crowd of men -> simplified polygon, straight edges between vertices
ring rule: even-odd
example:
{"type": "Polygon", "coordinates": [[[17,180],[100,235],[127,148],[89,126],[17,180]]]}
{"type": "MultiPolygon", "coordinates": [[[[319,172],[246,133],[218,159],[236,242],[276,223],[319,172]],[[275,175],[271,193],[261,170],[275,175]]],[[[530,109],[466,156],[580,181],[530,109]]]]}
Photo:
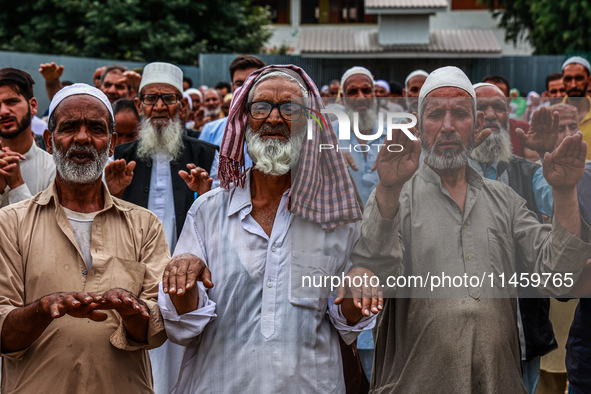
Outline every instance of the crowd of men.
{"type": "Polygon", "coordinates": [[[588,94],[591,66],[585,58],[573,57],[546,79],[547,92],[524,99],[502,75],[472,81],[457,67],[413,71],[401,83],[376,80],[370,69],[355,66],[319,89],[304,69],[291,65],[267,65],[254,55],[240,55],[230,63],[230,82],[196,88],[176,65],[156,61],[137,71],[114,65],[97,68],[91,85],[61,81],[63,67],[51,62],[40,67],[51,103],[42,117],[28,72],[12,68],[0,68],[0,353],[2,361],[1,393],[243,393],[299,392],[304,393],[542,393],[591,393],[591,303],[583,297],[591,292],[591,100],[588,94]],[[453,276],[491,277],[489,286],[451,286],[432,293],[395,283],[384,288],[362,278],[388,283],[388,279],[412,275],[428,278],[433,272],[453,276]],[[506,289],[511,274],[529,278],[549,276],[561,279],[506,289]],[[341,279],[338,286],[303,286],[305,276],[341,279]]]}

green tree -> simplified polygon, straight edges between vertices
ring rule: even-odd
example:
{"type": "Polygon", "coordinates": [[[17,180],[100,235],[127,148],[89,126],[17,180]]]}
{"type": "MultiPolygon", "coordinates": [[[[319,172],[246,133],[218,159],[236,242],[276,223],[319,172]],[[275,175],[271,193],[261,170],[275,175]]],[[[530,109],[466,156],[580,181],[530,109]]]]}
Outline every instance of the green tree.
{"type": "Polygon", "coordinates": [[[560,54],[578,52],[587,52],[591,51],[591,5],[588,1],[558,0],[483,0],[495,17],[500,17],[499,26],[505,29],[505,39],[514,43],[521,39],[525,39],[530,42],[536,54],[560,54]]]}
{"type": "Polygon", "coordinates": [[[200,53],[214,52],[227,53],[256,53],[272,34],[266,27],[269,23],[268,11],[259,6],[252,5],[249,0],[78,0],[0,0],[0,49],[5,50],[56,54],[140,61],[151,61],[158,60],[189,64],[193,63],[200,53]]]}

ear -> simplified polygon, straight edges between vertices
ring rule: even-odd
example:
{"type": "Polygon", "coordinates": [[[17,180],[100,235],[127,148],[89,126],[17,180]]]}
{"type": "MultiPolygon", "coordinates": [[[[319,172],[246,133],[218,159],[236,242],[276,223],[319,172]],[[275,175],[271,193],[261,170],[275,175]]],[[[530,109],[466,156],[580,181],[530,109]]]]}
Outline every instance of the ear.
{"type": "Polygon", "coordinates": [[[402,97],[407,97],[407,94],[406,89],[403,89],[402,92],[402,97]]]}
{"type": "Polygon", "coordinates": [[[113,156],[114,152],[114,150],[117,144],[118,134],[115,132],[113,132],[112,136],[111,134],[111,139],[109,153],[109,157],[113,156]]]}
{"type": "Polygon", "coordinates": [[[53,136],[51,132],[47,129],[46,129],[43,134],[43,139],[45,143],[46,150],[49,154],[53,154],[53,145],[52,140],[53,136]]]}
{"type": "Polygon", "coordinates": [[[35,116],[37,114],[38,108],[38,103],[36,99],[34,97],[29,100],[29,104],[31,113],[31,116],[35,116]]]}
{"type": "Polygon", "coordinates": [[[481,132],[484,124],[484,112],[480,111],[477,111],[476,116],[475,134],[477,134],[481,132]]]}
{"type": "Polygon", "coordinates": [[[143,115],[143,109],[142,111],[141,101],[139,97],[135,97],[134,99],[134,103],[138,112],[138,114],[143,115]]]}

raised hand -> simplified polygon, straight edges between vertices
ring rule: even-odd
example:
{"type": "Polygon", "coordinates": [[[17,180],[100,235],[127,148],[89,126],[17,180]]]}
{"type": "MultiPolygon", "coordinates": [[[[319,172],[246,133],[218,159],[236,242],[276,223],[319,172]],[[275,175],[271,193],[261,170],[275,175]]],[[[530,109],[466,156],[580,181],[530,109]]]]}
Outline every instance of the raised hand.
{"type": "Polygon", "coordinates": [[[101,304],[103,298],[92,293],[80,292],[65,292],[61,293],[54,293],[44,297],[39,300],[39,309],[52,319],[57,319],[67,314],[77,318],[87,318],[94,321],[103,321],[107,319],[107,315],[97,310],[101,304]]]}
{"type": "Polygon", "coordinates": [[[559,125],[560,117],[558,112],[554,112],[550,109],[543,107],[533,113],[529,129],[526,134],[521,128],[516,128],[516,133],[526,148],[536,151],[540,156],[547,152],[552,152],[556,146],[559,130],[559,125]]]}
{"type": "Polygon", "coordinates": [[[199,300],[196,282],[202,282],[206,288],[211,288],[214,286],[211,278],[211,273],[204,262],[198,257],[188,253],[184,253],[174,257],[166,267],[163,276],[162,284],[164,293],[168,293],[179,314],[187,313],[196,309],[199,303],[199,300]]]}
{"type": "Polygon", "coordinates": [[[110,192],[114,196],[120,198],[123,194],[126,188],[131,184],[133,177],[133,172],[137,163],[134,160],[128,163],[123,159],[113,161],[106,166],[104,171],[105,175],[105,181],[110,192]]]}
{"type": "MultiPolygon", "coordinates": [[[[419,167],[419,163],[421,150],[420,143],[420,139],[414,140],[409,139],[403,131],[394,131],[391,140],[386,139],[383,146],[374,165],[378,172],[379,182],[384,188],[396,187],[400,188],[409,180],[419,167]]],[[[410,130],[416,135],[416,131],[412,127],[410,130]]]]}
{"type": "Polygon", "coordinates": [[[58,66],[55,62],[50,63],[40,64],[39,72],[43,77],[47,81],[52,81],[59,80],[63,73],[64,69],[63,65],[58,66]]]}
{"type": "Polygon", "coordinates": [[[573,135],[565,137],[559,146],[551,153],[546,152],[543,161],[543,174],[549,185],[555,190],[574,189],[584,172],[585,166],[585,159],[587,152],[587,146],[586,142],[582,140],[582,132],[579,131],[573,135]]]}
{"type": "Polygon", "coordinates": [[[487,129],[483,129],[475,134],[474,144],[474,148],[478,147],[486,138],[491,135],[492,131],[490,128],[485,128],[487,129]]]}
{"type": "Polygon", "coordinates": [[[370,316],[370,312],[376,314],[383,308],[383,292],[378,279],[371,271],[365,268],[357,267],[351,270],[345,277],[350,279],[343,280],[342,286],[337,289],[335,304],[342,304],[341,309],[343,314],[347,319],[350,324],[354,324],[363,316],[370,316]],[[361,286],[354,286],[359,283],[361,286]]]}
{"type": "Polygon", "coordinates": [[[347,167],[352,169],[354,171],[358,171],[358,168],[352,156],[349,152],[343,152],[342,155],[344,160],[347,167]]]}
{"type": "Polygon", "coordinates": [[[141,75],[138,73],[134,71],[130,70],[123,72],[123,77],[118,83],[126,84],[127,85],[132,86],[133,90],[137,92],[138,92],[140,83],[141,83],[141,75]]]}
{"type": "Polygon", "coordinates": [[[4,182],[4,188],[0,189],[3,191],[7,184],[12,189],[23,185],[24,183],[20,169],[20,161],[26,160],[22,154],[12,151],[8,147],[4,147],[0,152],[0,177],[4,178],[0,183],[0,188],[4,182]]]}
{"type": "Polygon", "coordinates": [[[179,176],[185,181],[187,185],[192,191],[196,192],[201,195],[211,190],[213,179],[209,175],[203,168],[199,167],[192,163],[188,163],[187,168],[189,172],[182,170],[178,172],[179,176]]]}

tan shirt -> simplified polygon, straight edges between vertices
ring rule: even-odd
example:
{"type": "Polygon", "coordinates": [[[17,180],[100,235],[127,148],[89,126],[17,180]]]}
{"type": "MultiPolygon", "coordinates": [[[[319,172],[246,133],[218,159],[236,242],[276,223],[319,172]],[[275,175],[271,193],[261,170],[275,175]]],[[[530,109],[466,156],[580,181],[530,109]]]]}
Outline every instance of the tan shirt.
{"type": "Polygon", "coordinates": [[[67,216],[59,203],[54,184],[31,199],[0,209],[0,330],[6,317],[13,309],[29,304],[46,295],[56,292],[79,291],[102,293],[113,288],[123,288],[140,297],[150,308],[148,343],[139,345],[128,338],[118,313],[107,309],[108,319],[102,323],[67,315],[52,322],[41,336],[28,349],[3,355],[2,394],[19,393],[152,393],[152,378],[147,349],[161,345],[166,338],[160,311],[157,304],[158,284],[170,257],[162,226],[154,214],[145,209],[112,197],[104,186],[104,208],[95,217],[92,230],[91,252],[93,264],[91,270],[87,269],[67,216]]]}
{"type": "MultiPolygon", "coordinates": [[[[442,185],[439,176],[424,164],[402,190],[397,216],[392,221],[382,218],[375,200],[375,193],[370,197],[364,215],[361,237],[353,252],[353,263],[375,268],[379,275],[426,275],[444,272],[449,275],[479,275],[515,271],[515,255],[519,256],[528,272],[574,272],[575,281],[591,252],[591,245],[570,234],[555,221],[553,226],[539,224],[534,213],[528,210],[524,200],[508,187],[500,182],[483,179],[471,168],[467,168],[468,190],[463,214],[442,185]]],[[[427,291],[410,293],[397,289],[386,302],[374,330],[375,343],[374,370],[370,387],[373,393],[525,393],[521,378],[520,353],[516,317],[516,298],[488,298],[487,284],[481,289],[464,289],[439,294],[439,299],[427,291]]],[[[583,239],[589,240],[590,227],[583,223],[583,239]]],[[[561,289],[547,289],[558,293],[561,289]]]]}

